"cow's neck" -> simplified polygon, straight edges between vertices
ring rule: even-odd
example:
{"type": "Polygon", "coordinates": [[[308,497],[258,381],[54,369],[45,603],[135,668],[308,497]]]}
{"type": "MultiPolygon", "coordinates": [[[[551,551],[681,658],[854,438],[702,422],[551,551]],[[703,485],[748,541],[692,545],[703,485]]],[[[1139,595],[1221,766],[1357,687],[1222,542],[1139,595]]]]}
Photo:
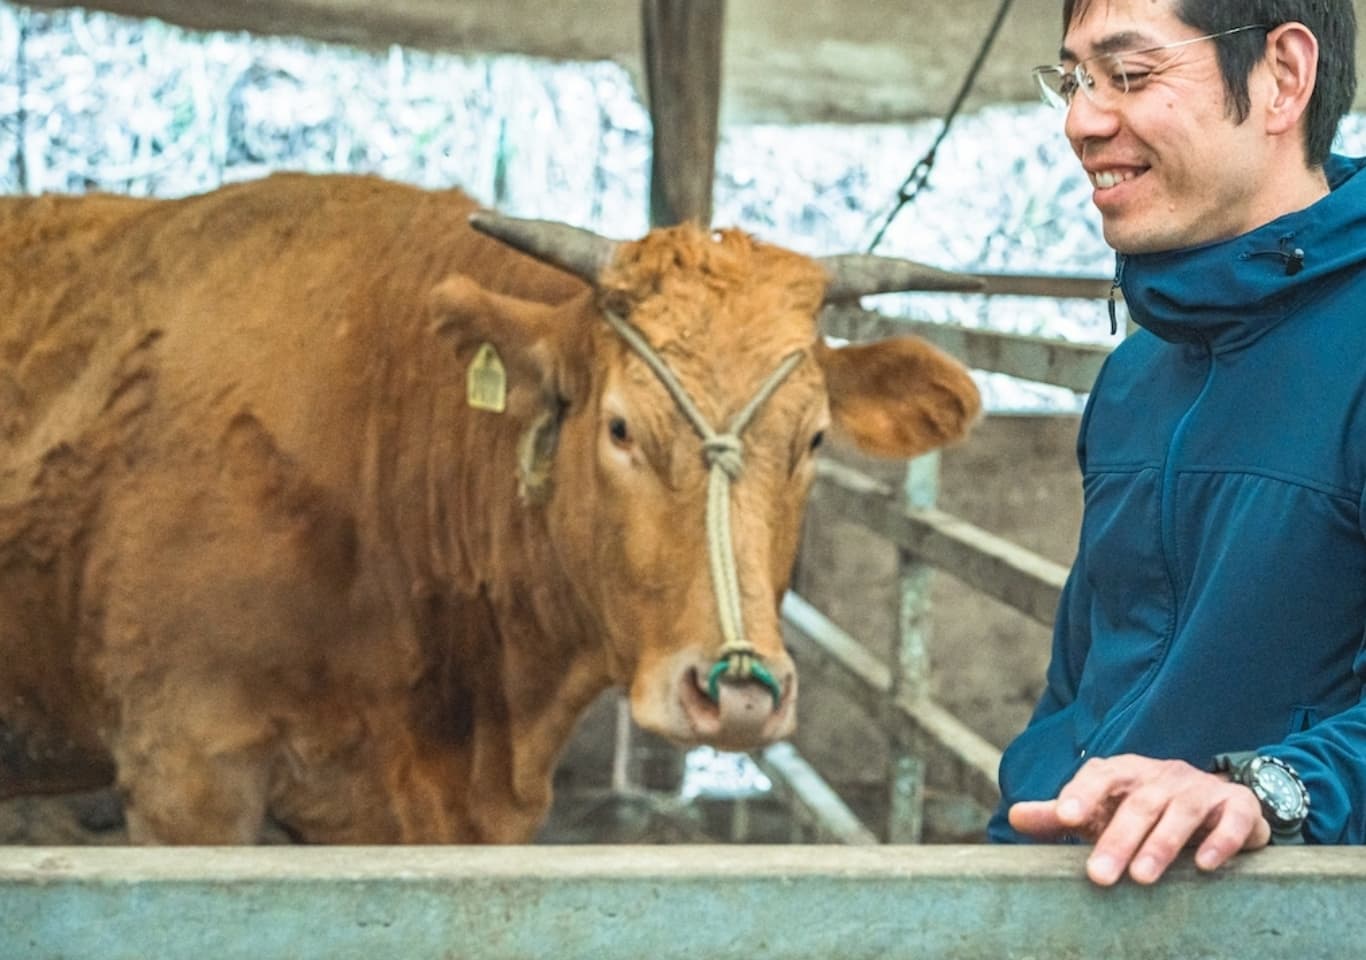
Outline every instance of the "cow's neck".
{"type": "Polygon", "coordinates": [[[410,608],[424,670],[435,671],[441,681],[427,686],[433,727],[426,732],[462,758],[455,766],[467,770],[464,798],[476,839],[525,840],[539,823],[548,803],[553,767],[580,714],[610,681],[599,636],[557,560],[540,508],[523,502],[516,492],[518,428],[509,418],[469,412],[453,371],[439,358],[418,365],[415,374],[391,369],[388,420],[402,423],[391,443],[375,442],[367,470],[378,516],[392,516],[392,529],[376,531],[379,541],[389,538],[400,547],[387,565],[389,604],[410,608]],[[430,389],[420,400],[410,388],[414,377],[430,389]]]}

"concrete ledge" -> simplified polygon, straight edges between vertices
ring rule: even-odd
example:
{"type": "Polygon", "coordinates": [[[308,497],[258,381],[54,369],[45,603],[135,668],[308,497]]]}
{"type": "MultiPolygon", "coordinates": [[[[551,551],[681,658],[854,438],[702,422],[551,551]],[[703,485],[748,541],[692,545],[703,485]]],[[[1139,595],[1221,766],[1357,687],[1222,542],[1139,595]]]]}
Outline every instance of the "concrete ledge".
{"type": "Polygon", "coordinates": [[[1093,888],[1081,876],[1085,850],[1076,848],[743,846],[686,847],[326,848],[0,848],[0,957],[233,960],[401,958],[405,960],[510,960],[514,958],[645,958],[881,960],[939,958],[1277,958],[1338,960],[1361,955],[1366,934],[1366,848],[1274,849],[1249,855],[1215,875],[1201,875],[1186,861],[1157,887],[1093,888]]]}

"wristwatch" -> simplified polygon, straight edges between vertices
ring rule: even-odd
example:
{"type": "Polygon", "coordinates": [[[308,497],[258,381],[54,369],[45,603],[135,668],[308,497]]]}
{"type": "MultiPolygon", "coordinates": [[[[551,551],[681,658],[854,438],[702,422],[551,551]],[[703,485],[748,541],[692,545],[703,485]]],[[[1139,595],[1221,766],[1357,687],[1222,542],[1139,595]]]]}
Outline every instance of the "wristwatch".
{"type": "Polygon", "coordinates": [[[1309,810],[1309,794],[1302,780],[1290,764],[1278,758],[1247,751],[1216,755],[1211,768],[1216,772],[1228,773],[1232,781],[1249,787],[1260,802],[1263,814],[1271,829],[1271,843],[1276,844],[1303,844],[1303,826],[1309,810]]]}

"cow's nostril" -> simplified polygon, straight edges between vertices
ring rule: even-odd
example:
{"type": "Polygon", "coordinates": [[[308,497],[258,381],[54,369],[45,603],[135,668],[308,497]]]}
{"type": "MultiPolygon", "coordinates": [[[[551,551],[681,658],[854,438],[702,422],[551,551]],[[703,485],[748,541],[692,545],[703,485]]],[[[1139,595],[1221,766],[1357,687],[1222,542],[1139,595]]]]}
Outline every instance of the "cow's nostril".
{"type": "Polygon", "coordinates": [[[761,660],[748,654],[740,655],[738,662],[733,655],[723,655],[710,669],[707,680],[707,691],[712,700],[719,701],[718,683],[723,680],[734,683],[750,681],[760,684],[771,694],[775,710],[781,703],[783,694],[783,687],[761,660]]]}

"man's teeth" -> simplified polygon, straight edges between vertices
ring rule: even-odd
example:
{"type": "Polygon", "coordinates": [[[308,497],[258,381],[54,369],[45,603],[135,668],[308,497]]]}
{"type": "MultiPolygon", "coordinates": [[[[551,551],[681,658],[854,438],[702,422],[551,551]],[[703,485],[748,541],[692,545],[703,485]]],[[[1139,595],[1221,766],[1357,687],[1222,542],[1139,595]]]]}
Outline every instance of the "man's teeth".
{"type": "Polygon", "coordinates": [[[1095,187],[1104,189],[1112,187],[1120,183],[1131,179],[1136,175],[1132,172],[1122,171],[1102,171],[1091,174],[1090,179],[1095,187]]]}

